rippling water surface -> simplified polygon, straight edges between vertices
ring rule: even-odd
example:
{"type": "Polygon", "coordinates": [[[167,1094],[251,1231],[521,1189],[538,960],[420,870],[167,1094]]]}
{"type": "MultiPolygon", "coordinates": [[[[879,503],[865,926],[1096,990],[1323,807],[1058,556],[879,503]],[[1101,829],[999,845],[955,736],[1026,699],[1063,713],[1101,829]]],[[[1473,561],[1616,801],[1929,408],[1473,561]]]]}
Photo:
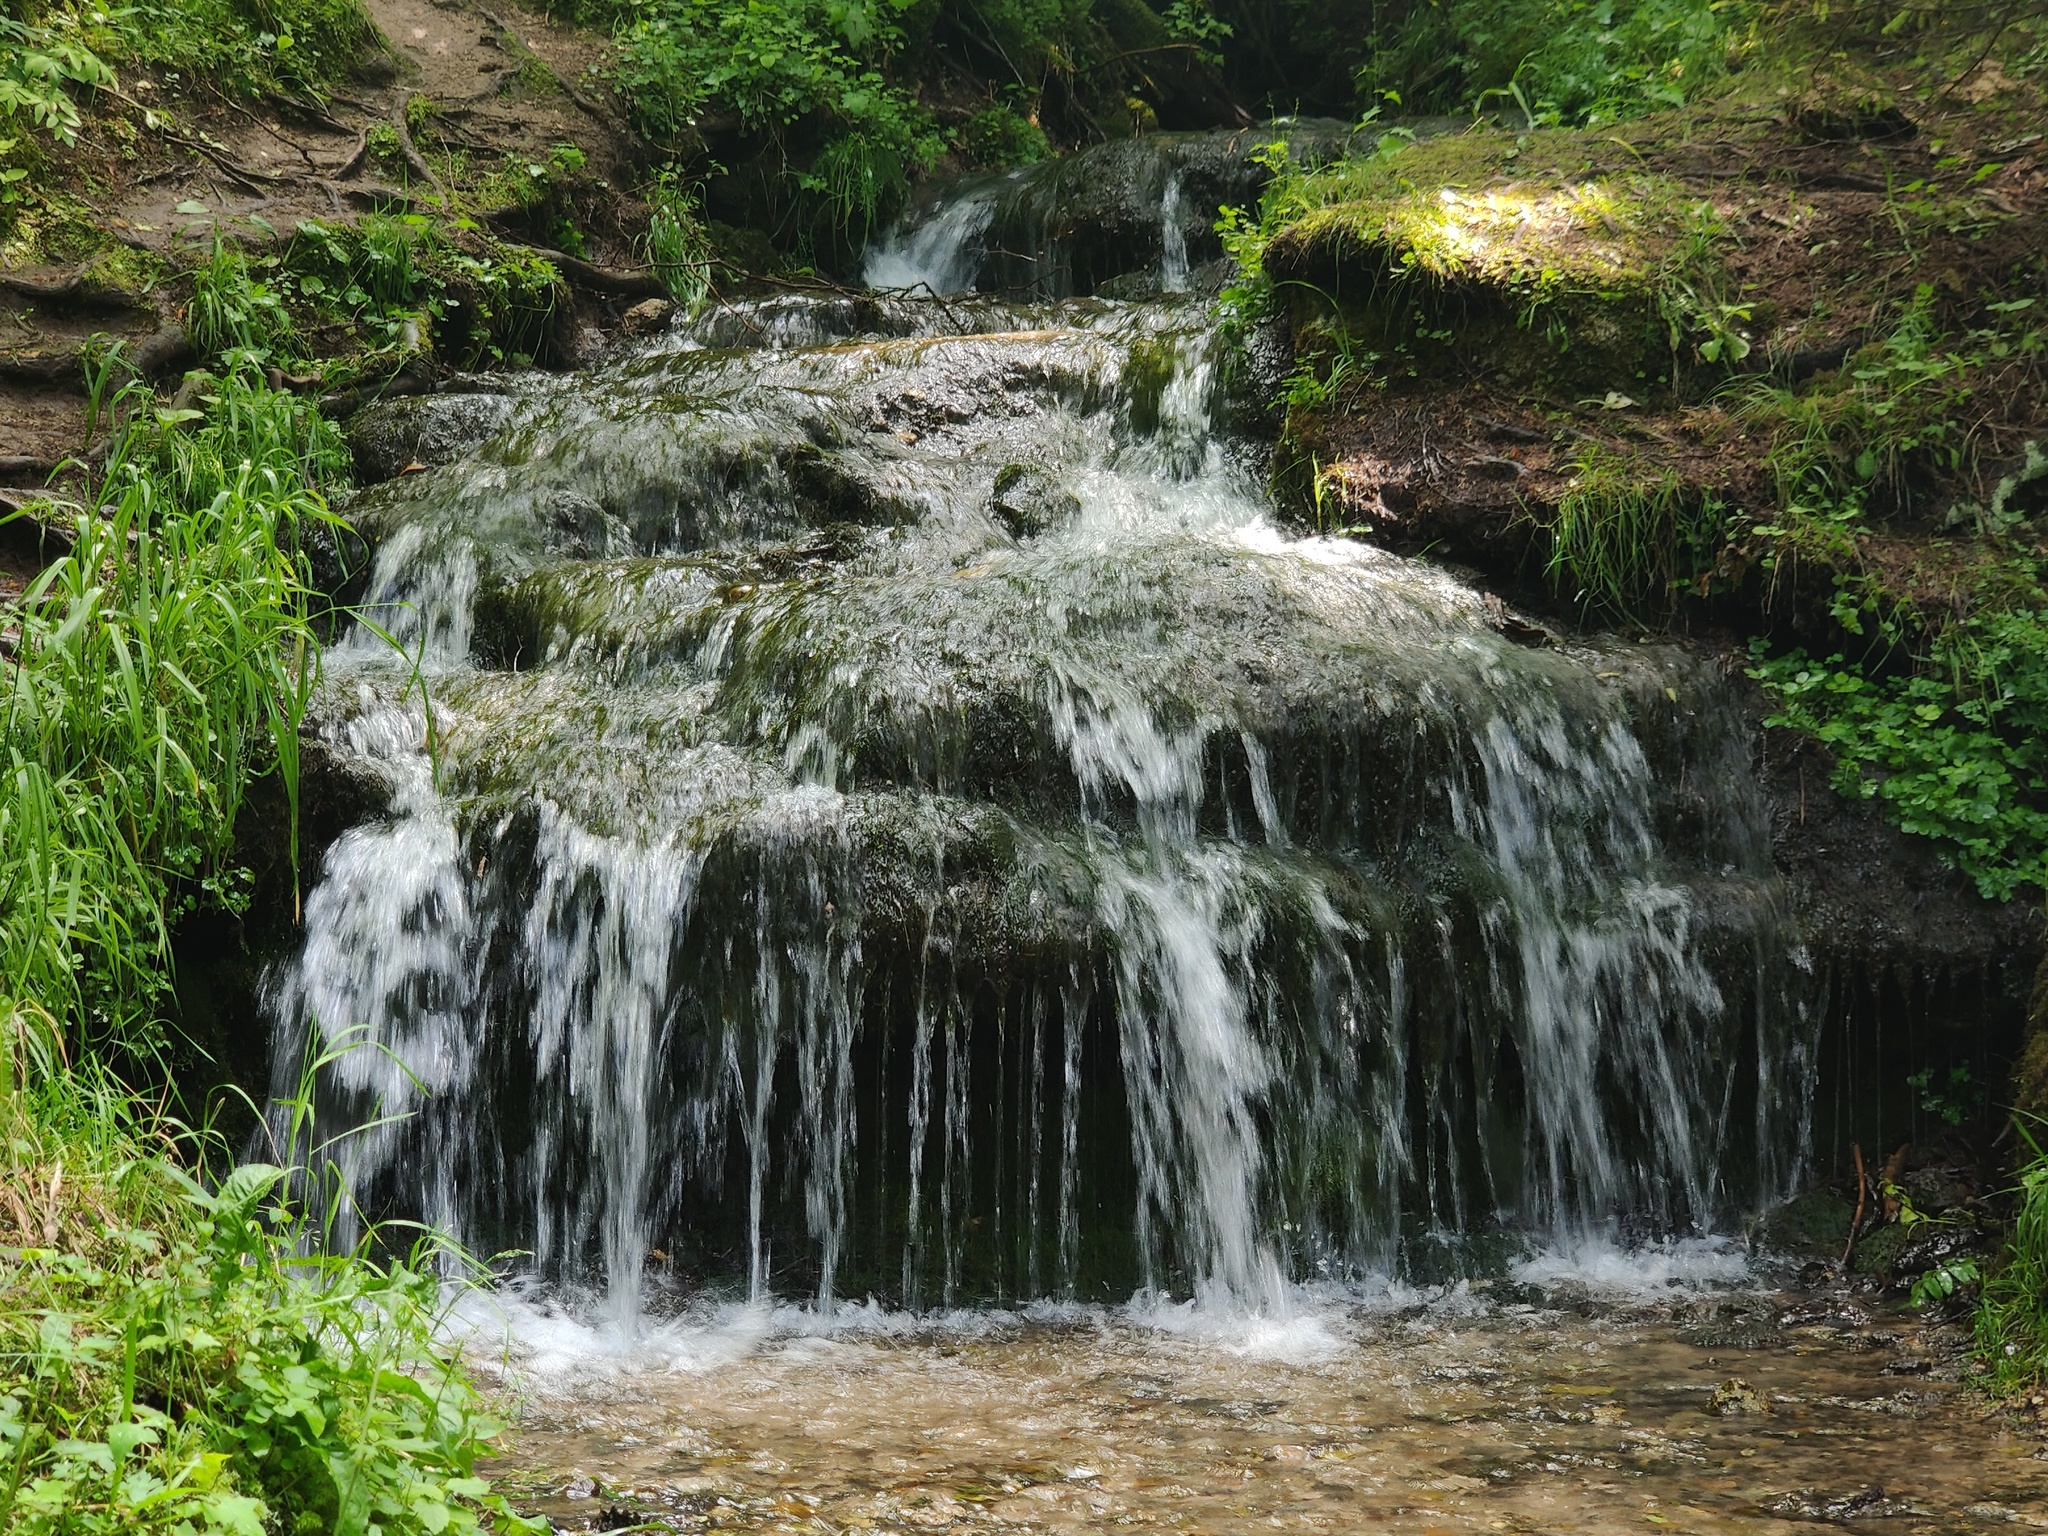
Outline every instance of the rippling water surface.
{"type": "Polygon", "coordinates": [[[768,1531],[1075,1531],[1133,1527],[1188,1531],[1786,1531],[1820,1524],[1920,1533],[2048,1526],[2048,1450],[1955,1381],[1956,1331],[1842,1296],[1695,1289],[1675,1283],[1714,1266],[1694,1252],[1669,1265],[1632,1263],[1632,1290],[1565,1288],[1515,1303],[1459,1290],[1304,1299],[1289,1321],[1217,1319],[1173,1304],[923,1319],[849,1307],[828,1324],[809,1312],[740,1308],[670,1321],[629,1342],[516,1304],[513,1384],[526,1406],[501,1471],[522,1502],[570,1528],[768,1531]]]}

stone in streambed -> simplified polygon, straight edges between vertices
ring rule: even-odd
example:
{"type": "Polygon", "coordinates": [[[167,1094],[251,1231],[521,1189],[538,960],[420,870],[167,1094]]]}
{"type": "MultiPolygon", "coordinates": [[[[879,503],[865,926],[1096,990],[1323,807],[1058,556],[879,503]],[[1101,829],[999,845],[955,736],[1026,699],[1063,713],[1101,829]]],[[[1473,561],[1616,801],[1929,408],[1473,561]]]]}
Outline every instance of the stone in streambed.
{"type": "Polygon", "coordinates": [[[995,478],[990,513],[1017,539],[1032,538],[1066,522],[1080,510],[1081,500],[1044,467],[1015,463],[1004,465],[995,478]]]}
{"type": "Polygon", "coordinates": [[[1707,1412],[1716,1416],[1767,1415],[1774,1411],[1762,1392],[1740,1378],[1729,1378],[1714,1390],[1707,1405],[1707,1412]]]}

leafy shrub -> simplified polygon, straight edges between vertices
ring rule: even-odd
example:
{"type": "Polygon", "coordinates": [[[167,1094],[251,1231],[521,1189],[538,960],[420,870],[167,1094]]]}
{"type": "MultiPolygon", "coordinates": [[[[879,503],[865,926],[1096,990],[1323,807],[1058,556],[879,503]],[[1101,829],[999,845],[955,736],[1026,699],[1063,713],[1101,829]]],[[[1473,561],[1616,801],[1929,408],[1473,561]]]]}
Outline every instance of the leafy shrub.
{"type": "Polygon", "coordinates": [[[0,1204],[0,1239],[15,1256],[0,1275],[0,1528],[30,1536],[195,1536],[267,1536],[274,1531],[418,1536],[483,1529],[537,1534],[545,1526],[516,1518],[475,1474],[475,1457],[497,1429],[436,1337],[442,1292],[427,1249],[399,1263],[319,1253],[306,1212],[292,1208],[282,1169],[251,1163],[208,1179],[204,1163],[224,1152],[220,1143],[156,1118],[93,1070],[42,1073],[0,1100],[0,1179],[31,1197],[0,1204]]]}
{"type": "Polygon", "coordinates": [[[2000,1261],[1984,1274],[1974,1326],[1975,1349],[1990,1386],[2001,1394],[2014,1394],[2039,1386],[2048,1376],[2048,1153],[2037,1134],[2043,1123],[2037,1116],[2015,1116],[2014,1125],[2027,1150],[2014,1193],[2018,1204],[2000,1261]]]}
{"type": "Polygon", "coordinates": [[[1754,642],[1752,675],[1769,688],[1779,707],[1766,723],[1809,731],[1837,754],[1836,789],[1849,796],[1880,798],[1902,829],[1939,840],[1985,896],[2006,900],[2027,885],[2048,891],[2048,612],[2020,610],[1976,614],[1937,635],[1919,666],[1882,676],[1837,654],[1818,664],[1800,650],[1771,659],[1762,641],[1754,642]]]}
{"type": "Polygon", "coordinates": [[[1451,0],[1445,5],[1418,6],[1379,43],[1361,75],[1371,94],[1391,93],[1413,110],[1441,110],[1497,103],[1524,117],[1531,126],[1597,125],[1662,107],[1681,105],[1724,74],[1732,42],[1727,0],[1451,0]]]}
{"type": "Polygon", "coordinates": [[[174,73],[190,73],[247,98],[278,90],[317,92],[347,72],[374,31],[358,0],[172,0],[157,6],[102,9],[73,2],[44,7],[34,18],[0,15],[0,119],[22,114],[61,142],[72,143],[82,123],[76,98],[116,84],[112,63],[135,63],[174,73]]]}
{"type": "Polygon", "coordinates": [[[246,254],[216,235],[207,261],[193,273],[194,292],[186,307],[185,325],[193,347],[203,358],[224,358],[234,351],[265,358],[291,343],[291,320],[277,291],[253,274],[246,254]]]}
{"type": "Polygon", "coordinates": [[[460,247],[441,224],[420,215],[366,215],[352,227],[301,221],[283,258],[269,258],[279,291],[290,294],[297,306],[353,322],[375,353],[407,350],[427,342],[459,366],[529,363],[545,354],[561,292],[560,274],[545,257],[480,238],[460,247]]]}
{"type": "Polygon", "coordinates": [[[1042,128],[1023,114],[1004,104],[986,109],[972,117],[954,133],[955,144],[976,166],[993,170],[1008,169],[1041,162],[1052,155],[1051,145],[1042,128]]]}
{"type": "Polygon", "coordinates": [[[250,777],[279,768],[294,798],[297,731],[313,676],[312,596],[298,549],[302,530],[330,517],[316,486],[343,462],[334,430],[306,406],[239,373],[223,381],[203,413],[159,412],[147,391],[135,387],[117,404],[128,417],[92,505],[43,515],[70,535],[70,549],[39,573],[19,602],[0,736],[0,1012],[31,1004],[99,1039],[137,1050],[154,1047],[157,1006],[167,986],[169,930],[179,914],[201,900],[235,909],[247,896],[246,876],[230,860],[234,824],[250,777]]]}
{"type": "Polygon", "coordinates": [[[641,244],[645,258],[678,305],[690,310],[701,304],[711,288],[711,250],[709,237],[699,217],[693,193],[672,170],[659,173],[649,190],[650,218],[641,244]]]}
{"type": "Polygon", "coordinates": [[[903,41],[896,20],[904,0],[743,0],[643,0],[621,32],[619,80],[642,127],[658,140],[679,143],[707,110],[730,112],[750,131],[773,133],[809,118],[824,127],[824,145],[801,180],[835,225],[862,235],[905,191],[910,176],[934,163],[942,145],[929,115],[908,94],[886,82],[879,66],[903,41]]]}
{"type": "Polygon", "coordinates": [[[250,98],[278,89],[316,92],[346,74],[375,31],[358,0],[171,0],[167,4],[114,12],[112,52],[138,63],[200,75],[250,98]]]}
{"type": "Polygon", "coordinates": [[[22,115],[62,143],[74,143],[82,120],[73,93],[113,86],[115,74],[87,43],[75,18],[61,13],[48,22],[35,23],[0,15],[0,119],[22,115]]]}

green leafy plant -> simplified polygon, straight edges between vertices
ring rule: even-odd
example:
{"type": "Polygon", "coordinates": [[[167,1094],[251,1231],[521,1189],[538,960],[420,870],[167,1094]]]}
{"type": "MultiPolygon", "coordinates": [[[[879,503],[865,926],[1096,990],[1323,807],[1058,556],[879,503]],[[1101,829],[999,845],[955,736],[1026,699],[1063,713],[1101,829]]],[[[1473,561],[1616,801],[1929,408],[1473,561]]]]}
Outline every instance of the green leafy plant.
{"type": "Polygon", "coordinates": [[[145,1106],[91,1065],[34,1073],[0,1100],[0,1178],[36,1197],[0,1213],[0,1239],[12,1256],[0,1279],[0,1523],[20,1536],[268,1536],[277,1531],[420,1536],[483,1531],[538,1536],[545,1524],[518,1518],[476,1473],[476,1455],[499,1430],[438,1338],[443,1306],[435,1243],[419,1242],[403,1259],[377,1260],[367,1245],[340,1254],[323,1249],[330,1209],[308,1208],[287,1166],[306,1155],[303,1112],[287,1116],[286,1165],[233,1164],[220,1137],[187,1129],[145,1106]]]}
{"type": "Polygon", "coordinates": [[[1216,14],[1207,0],[1174,0],[1159,13],[1168,33],[1178,41],[1190,46],[1203,61],[1215,68],[1223,64],[1222,44],[1235,35],[1235,29],[1216,14]]]}
{"type": "Polygon", "coordinates": [[[1944,1080],[1938,1086],[1934,1069],[1927,1068],[1906,1078],[1908,1086],[1914,1090],[1919,1109],[1953,1127],[1961,1125],[1982,1109],[1984,1098],[1983,1089],[1976,1083],[1971,1067],[1965,1063],[1950,1068],[1944,1080]]]}
{"type": "Polygon", "coordinates": [[[954,143],[976,166],[997,170],[1038,163],[1051,157],[1052,149],[1044,130],[1026,115],[1008,105],[998,104],[975,114],[953,134],[954,143]]]}
{"type": "Polygon", "coordinates": [[[114,71],[84,41],[75,18],[61,13],[40,24],[0,14],[0,119],[23,115],[62,144],[75,143],[82,121],[74,93],[94,91],[115,85],[114,71]]]}
{"type": "Polygon", "coordinates": [[[1766,724],[1809,731],[1836,752],[1836,789],[1849,796],[1881,799],[1904,830],[1937,839],[1985,896],[2006,900],[2026,886],[2048,890],[2048,612],[2020,609],[1974,614],[1938,634],[1915,665],[1881,672],[1837,655],[1817,663],[1800,649],[1772,658],[1764,641],[1753,641],[1751,675],[1769,689],[1779,706],[1766,724]]]}
{"type": "Polygon", "coordinates": [[[1982,1277],[1981,1265],[1974,1258],[1964,1257],[1946,1261],[1923,1273],[1914,1280],[1909,1297],[1911,1305],[1920,1309],[1949,1299],[1967,1288],[1980,1282],[1982,1277]]]}
{"type": "Polygon", "coordinates": [[[907,189],[910,175],[933,164],[943,144],[928,114],[905,92],[887,82],[879,66],[903,41],[896,17],[907,7],[899,0],[753,0],[731,5],[708,0],[644,0],[621,30],[619,80],[642,127],[659,140],[679,143],[707,110],[729,111],[747,128],[774,134],[807,119],[823,127],[822,144],[798,180],[829,222],[862,238],[907,189]]]}
{"type": "Polygon", "coordinates": [[[1359,80],[1364,94],[1397,91],[1411,110],[1426,111],[1501,104],[1528,126],[1597,125],[1688,101],[1724,75],[1738,37],[1729,24],[1741,13],[1723,0],[1451,0],[1440,6],[1416,7],[1386,33],[1375,36],[1359,80]]]}
{"type": "Polygon", "coordinates": [[[88,505],[42,511],[69,536],[69,549],[41,570],[20,599],[0,733],[0,1010],[32,1004],[90,1039],[136,1052],[154,1050],[172,923],[195,903],[236,906],[246,898],[246,878],[231,861],[233,831],[249,778],[275,769],[295,805],[297,728],[313,681],[313,598],[299,550],[302,533],[332,517],[316,487],[344,462],[334,429],[308,407],[239,372],[222,381],[202,412],[161,411],[146,389],[132,385],[113,406],[122,421],[100,490],[88,505]]]}
{"type": "Polygon", "coordinates": [[[253,273],[248,256],[216,234],[208,260],[193,273],[193,292],[186,309],[186,329],[195,350],[208,359],[226,359],[232,352],[267,360],[290,345],[292,338],[291,318],[277,290],[253,273]]]}
{"type": "Polygon", "coordinates": [[[1987,1385],[2001,1394],[2015,1394],[2037,1386],[2048,1374],[2048,1154],[2036,1133],[2044,1123],[2039,1116],[2015,1115],[2013,1125],[2026,1152],[2012,1193],[2017,1205],[2000,1258],[1982,1275],[1980,1298],[1974,1321],[1974,1347],[1987,1385]]]}
{"type": "Polygon", "coordinates": [[[642,244],[644,256],[674,300],[686,310],[694,310],[710,292],[712,254],[708,236],[698,215],[694,193],[672,169],[658,174],[649,190],[650,215],[642,244]]]}
{"type": "Polygon", "coordinates": [[[352,322],[368,344],[370,357],[428,347],[460,365],[530,362],[546,350],[562,285],[553,263],[532,252],[479,237],[459,245],[444,225],[420,215],[367,215],[351,227],[301,220],[287,251],[268,266],[275,289],[303,309],[352,322]]]}
{"type": "Polygon", "coordinates": [[[360,0],[177,0],[170,4],[114,12],[112,23],[115,51],[122,56],[169,71],[188,72],[224,87],[232,94],[250,97],[280,90],[318,94],[353,66],[360,50],[376,36],[360,0]]]}

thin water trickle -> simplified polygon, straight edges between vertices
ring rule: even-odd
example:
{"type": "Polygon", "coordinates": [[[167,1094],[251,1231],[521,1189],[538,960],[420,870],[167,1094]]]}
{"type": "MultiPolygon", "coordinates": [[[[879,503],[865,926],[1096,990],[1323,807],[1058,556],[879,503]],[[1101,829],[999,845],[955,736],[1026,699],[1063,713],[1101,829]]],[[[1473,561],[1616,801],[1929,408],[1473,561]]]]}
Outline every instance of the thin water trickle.
{"type": "Polygon", "coordinates": [[[1162,290],[1168,293],[1186,292],[1189,286],[1189,265],[1185,230],[1183,226],[1182,175],[1176,170],[1168,175],[1161,210],[1161,258],[1160,281],[1162,290]]]}

